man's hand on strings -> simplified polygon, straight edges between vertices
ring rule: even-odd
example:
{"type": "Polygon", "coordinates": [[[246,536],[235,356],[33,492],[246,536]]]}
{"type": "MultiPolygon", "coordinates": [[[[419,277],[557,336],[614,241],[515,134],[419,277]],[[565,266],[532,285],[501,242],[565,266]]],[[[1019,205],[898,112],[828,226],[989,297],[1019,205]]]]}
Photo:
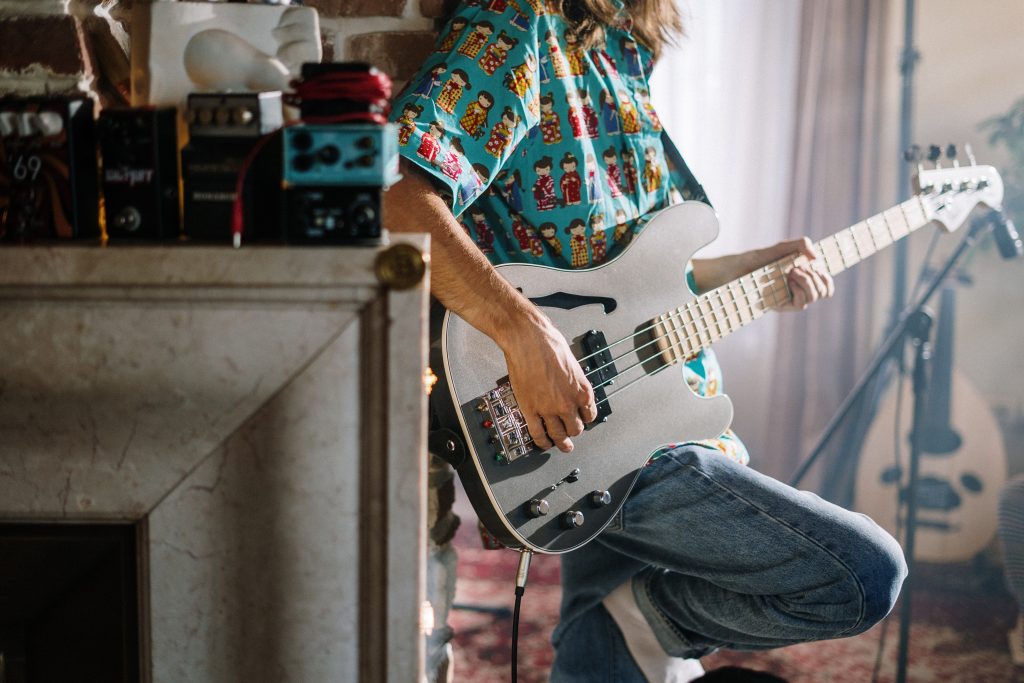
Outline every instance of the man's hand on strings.
{"type": "Polygon", "coordinates": [[[821,299],[832,297],[835,290],[833,279],[824,267],[821,260],[813,249],[811,239],[804,237],[799,239],[783,241],[762,251],[766,253],[766,258],[762,266],[794,254],[799,254],[787,274],[787,285],[791,295],[790,301],[774,308],[780,311],[803,311],[812,303],[821,299]]]}
{"type": "Polygon", "coordinates": [[[565,453],[573,449],[571,438],[582,433],[585,424],[593,421],[597,416],[594,393],[591,385],[563,335],[543,315],[537,314],[526,324],[510,326],[508,333],[502,336],[502,346],[509,372],[509,379],[530,433],[538,447],[546,449],[554,446],[565,453]]]}

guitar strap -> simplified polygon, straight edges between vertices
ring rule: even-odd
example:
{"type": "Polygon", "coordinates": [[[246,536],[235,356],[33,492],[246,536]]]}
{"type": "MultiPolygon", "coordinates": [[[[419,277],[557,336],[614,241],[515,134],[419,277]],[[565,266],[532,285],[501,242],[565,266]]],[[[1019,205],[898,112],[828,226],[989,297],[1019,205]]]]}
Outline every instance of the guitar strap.
{"type": "Polygon", "coordinates": [[[692,200],[701,201],[713,207],[703,188],[689,168],[678,149],[665,130],[661,132],[661,139],[671,178],[674,184],[681,194],[684,200],[692,200]]]}

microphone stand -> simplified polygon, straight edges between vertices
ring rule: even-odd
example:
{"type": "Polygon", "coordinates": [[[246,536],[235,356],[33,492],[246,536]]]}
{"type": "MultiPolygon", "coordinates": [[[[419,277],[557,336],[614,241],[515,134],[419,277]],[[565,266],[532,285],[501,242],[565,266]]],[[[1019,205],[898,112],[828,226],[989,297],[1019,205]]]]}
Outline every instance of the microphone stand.
{"type": "Polygon", "coordinates": [[[915,314],[922,310],[935,292],[971,248],[975,246],[981,237],[996,226],[988,214],[973,220],[965,237],[940,269],[932,276],[923,292],[901,312],[891,330],[876,351],[865,371],[848,394],[810,452],[801,462],[789,483],[793,487],[799,486],[809,469],[818,459],[853,407],[861,398],[866,388],[872,383],[887,360],[894,355],[906,338],[909,326],[915,314]]]}
{"type": "Polygon", "coordinates": [[[899,352],[898,358],[902,358],[902,347],[908,339],[912,342],[916,350],[913,373],[914,399],[910,457],[909,480],[905,489],[906,511],[906,534],[904,549],[909,574],[903,589],[900,619],[897,683],[905,683],[911,614],[911,603],[914,575],[914,554],[916,534],[918,474],[925,412],[930,346],[928,340],[932,319],[925,305],[962,259],[986,233],[997,227],[990,212],[973,220],[966,235],[941,268],[932,276],[923,292],[901,312],[891,331],[879,347],[868,367],[847,396],[810,453],[804,458],[790,482],[792,486],[797,487],[809,469],[819,457],[853,406],[857,404],[866,388],[871,385],[887,360],[899,352]]]}

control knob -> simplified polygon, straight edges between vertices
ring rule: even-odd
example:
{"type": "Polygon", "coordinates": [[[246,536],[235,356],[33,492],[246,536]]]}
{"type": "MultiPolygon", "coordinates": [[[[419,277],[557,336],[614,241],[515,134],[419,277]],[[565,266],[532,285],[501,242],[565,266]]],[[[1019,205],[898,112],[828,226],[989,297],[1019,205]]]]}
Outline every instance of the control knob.
{"type": "Polygon", "coordinates": [[[536,518],[547,515],[549,511],[549,503],[543,499],[534,499],[527,503],[526,510],[527,514],[532,518],[536,518]]]}
{"type": "Polygon", "coordinates": [[[565,528],[570,529],[578,528],[582,526],[584,522],[584,516],[582,512],[569,510],[562,517],[562,524],[565,528]]]}
{"type": "Polygon", "coordinates": [[[602,491],[595,491],[591,493],[590,501],[593,506],[598,508],[610,504],[612,499],[610,492],[606,490],[602,491]]]}

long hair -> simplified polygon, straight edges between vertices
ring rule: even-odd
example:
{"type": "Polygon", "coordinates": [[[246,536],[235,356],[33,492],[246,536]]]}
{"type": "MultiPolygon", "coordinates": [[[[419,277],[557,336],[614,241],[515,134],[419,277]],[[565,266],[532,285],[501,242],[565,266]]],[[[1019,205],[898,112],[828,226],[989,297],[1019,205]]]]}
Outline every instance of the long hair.
{"type": "MultiPolygon", "coordinates": [[[[684,28],[676,0],[625,0],[625,6],[633,23],[632,32],[635,38],[652,51],[657,59],[665,45],[674,43],[676,39],[684,35],[684,28]]],[[[618,18],[618,7],[609,0],[556,0],[556,4],[583,46],[588,49],[604,42],[604,26],[613,24],[618,18]]]]}
{"type": "MultiPolygon", "coordinates": [[[[678,0],[625,0],[626,8],[633,23],[632,34],[658,57],[666,44],[671,44],[685,33],[680,13],[676,4],[678,0]]],[[[551,4],[564,16],[577,38],[586,49],[602,44],[604,40],[604,26],[614,24],[619,18],[618,7],[610,0],[550,0],[551,4]]],[[[457,10],[459,3],[449,1],[445,4],[450,10],[441,22],[446,23],[457,10]]]]}

